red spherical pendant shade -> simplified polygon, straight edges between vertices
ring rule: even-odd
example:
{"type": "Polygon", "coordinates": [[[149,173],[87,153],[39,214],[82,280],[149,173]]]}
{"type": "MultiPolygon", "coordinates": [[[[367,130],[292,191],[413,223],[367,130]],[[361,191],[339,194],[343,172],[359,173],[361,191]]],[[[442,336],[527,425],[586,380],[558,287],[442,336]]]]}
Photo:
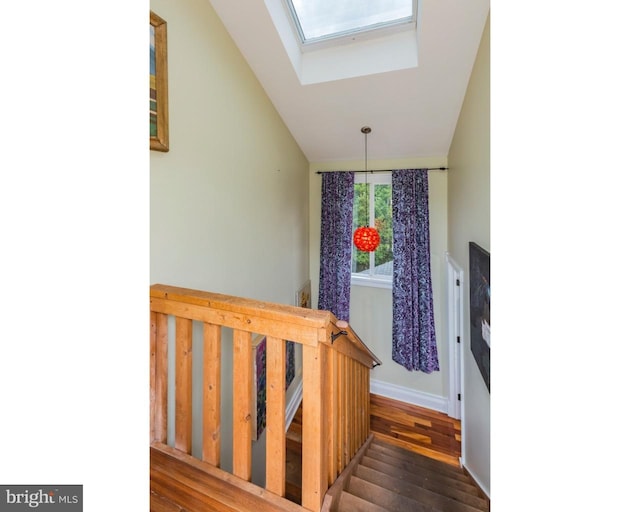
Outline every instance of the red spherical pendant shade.
{"type": "Polygon", "coordinates": [[[376,229],[372,227],[360,227],[355,230],[353,237],[354,243],[357,248],[362,251],[369,252],[375,251],[380,242],[380,237],[376,229]]]}

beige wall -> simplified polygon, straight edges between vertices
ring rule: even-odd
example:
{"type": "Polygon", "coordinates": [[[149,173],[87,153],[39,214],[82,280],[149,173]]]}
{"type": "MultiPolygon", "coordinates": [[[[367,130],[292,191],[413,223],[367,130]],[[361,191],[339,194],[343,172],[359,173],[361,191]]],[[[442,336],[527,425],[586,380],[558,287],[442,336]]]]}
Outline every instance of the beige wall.
{"type": "MultiPolygon", "coordinates": [[[[295,303],[295,293],[309,277],[308,196],[308,163],[252,72],[207,0],[151,0],[150,8],[168,23],[168,48],[170,149],[168,153],[150,151],[150,282],[170,284],[288,304],[295,303]]],[[[232,394],[223,390],[222,416],[231,418],[232,394]]],[[[231,353],[223,351],[223,383],[228,382],[231,353]]],[[[253,455],[256,460],[263,460],[263,436],[253,455]]],[[[224,447],[230,446],[230,427],[223,425],[224,447]]],[[[194,426],[194,448],[197,454],[201,434],[194,426]]],[[[196,337],[194,341],[194,363],[198,360],[201,348],[196,337]]],[[[223,467],[230,468],[230,452],[223,450],[223,467]]],[[[198,401],[201,392],[196,384],[193,398],[198,401]]],[[[257,474],[254,481],[260,483],[264,475],[257,474]]]]}
{"type": "Polygon", "coordinates": [[[285,303],[294,303],[296,291],[308,277],[308,163],[252,72],[207,0],[151,0],[151,9],[167,21],[168,39],[170,152],[151,152],[150,187],[151,219],[151,281],[179,285],[285,303]]]}
{"type": "MultiPolygon", "coordinates": [[[[444,257],[447,246],[447,172],[429,171],[432,284],[434,293],[434,309],[437,340],[441,371],[428,374],[421,372],[411,372],[393,361],[391,357],[392,310],[392,289],[351,286],[350,324],[374,353],[381,359],[383,364],[373,370],[370,378],[389,384],[444,398],[448,396],[448,350],[444,318],[445,298],[445,264],[444,257]]],[[[317,308],[319,271],[321,197],[321,176],[315,173],[319,170],[363,170],[364,161],[340,161],[334,162],[311,163],[309,183],[310,197],[310,266],[312,286],[313,304],[317,308]]],[[[368,162],[368,169],[386,169],[432,167],[446,166],[446,158],[403,159],[368,162]]]]}
{"type": "MultiPolygon", "coordinates": [[[[472,240],[490,252],[490,34],[489,19],[488,18],[449,154],[448,222],[449,251],[468,277],[468,243],[472,240]]],[[[490,396],[469,347],[469,323],[465,319],[463,357],[464,370],[463,407],[463,458],[465,465],[473,474],[486,492],[490,493],[490,396]]],[[[465,312],[469,311],[468,281],[464,292],[465,312]]]]}

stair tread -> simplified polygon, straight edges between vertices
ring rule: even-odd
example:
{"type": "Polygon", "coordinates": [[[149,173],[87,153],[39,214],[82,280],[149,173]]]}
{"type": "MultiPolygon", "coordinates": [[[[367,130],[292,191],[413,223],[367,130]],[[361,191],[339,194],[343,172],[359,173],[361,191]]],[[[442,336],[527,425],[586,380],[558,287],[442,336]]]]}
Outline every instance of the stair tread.
{"type": "Polygon", "coordinates": [[[415,512],[433,512],[434,508],[430,505],[421,503],[409,497],[399,494],[360,478],[354,475],[350,478],[348,492],[369,501],[373,502],[391,512],[404,512],[408,510],[415,512]]]}
{"type": "Polygon", "coordinates": [[[388,512],[388,510],[378,505],[354,495],[344,490],[341,495],[337,510],[337,512],[388,512]]]}
{"type": "Polygon", "coordinates": [[[385,442],[375,438],[368,449],[383,454],[421,467],[435,469],[440,473],[449,475],[450,477],[465,481],[470,481],[469,477],[465,474],[462,468],[458,466],[454,466],[445,462],[433,459],[425,456],[385,442]]]}
{"type": "Polygon", "coordinates": [[[482,496],[480,490],[472,483],[470,479],[464,480],[452,478],[446,473],[440,473],[437,469],[431,468],[426,468],[372,452],[367,452],[361,463],[367,466],[375,469],[379,468],[382,472],[396,472],[401,471],[416,484],[424,486],[427,488],[450,489],[454,492],[462,492],[477,496],[482,496]]]}
{"type": "Polygon", "coordinates": [[[481,506],[485,503],[484,499],[480,497],[476,487],[470,492],[452,487],[446,482],[430,479],[420,474],[415,474],[411,472],[390,464],[383,463],[374,459],[364,457],[361,462],[361,466],[377,471],[384,474],[392,475],[396,478],[421,488],[456,500],[474,506],[481,506]]]}
{"type": "Polygon", "coordinates": [[[422,487],[409,482],[401,478],[361,465],[357,467],[354,475],[365,480],[396,493],[404,495],[422,503],[434,506],[435,508],[444,512],[469,512],[488,511],[488,507],[487,503],[484,499],[472,496],[465,496],[466,503],[459,500],[422,487]]]}
{"type": "Polygon", "coordinates": [[[442,448],[436,448],[431,445],[418,444],[412,440],[412,441],[403,438],[403,436],[395,434],[391,435],[375,432],[375,438],[389,445],[392,445],[401,449],[410,450],[411,453],[426,457],[432,460],[443,462],[455,468],[459,468],[460,466],[459,457],[449,453],[443,453],[442,448]]]}

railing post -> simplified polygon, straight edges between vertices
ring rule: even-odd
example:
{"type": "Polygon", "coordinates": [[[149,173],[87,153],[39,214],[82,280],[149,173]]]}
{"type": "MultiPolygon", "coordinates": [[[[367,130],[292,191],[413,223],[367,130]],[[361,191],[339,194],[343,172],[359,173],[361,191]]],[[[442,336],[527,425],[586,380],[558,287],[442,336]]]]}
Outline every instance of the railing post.
{"type": "Polygon", "coordinates": [[[326,354],[326,348],[324,344],[320,343],[315,347],[308,345],[303,346],[303,398],[302,467],[302,506],[314,512],[319,512],[321,508],[323,499],[328,487],[327,462],[324,413],[326,368],[325,362],[326,354]]]}

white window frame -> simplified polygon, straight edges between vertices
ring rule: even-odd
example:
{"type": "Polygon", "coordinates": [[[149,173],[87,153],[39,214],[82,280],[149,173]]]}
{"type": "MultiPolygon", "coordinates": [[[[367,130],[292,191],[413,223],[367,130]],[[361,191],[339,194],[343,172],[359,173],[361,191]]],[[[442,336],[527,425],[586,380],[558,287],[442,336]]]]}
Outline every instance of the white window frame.
{"type": "Polygon", "coordinates": [[[405,17],[383,22],[364,25],[359,28],[351,29],[330,33],[326,35],[307,38],[304,33],[297,11],[292,0],[282,0],[290,22],[294,30],[298,44],[302,51],[310,49],[320,49],[388,35],[406,30],[416,30],[417,24],[418,0],[412,0],[412,12],[410,16],[405,17]]]}
{"type": "MultiPolygon", "coordinates": [[[[393,281],[393,276],[365,275],[361,273],[351,273],[351,286],[363,286],[392,289],[393,281]]],[[[354,184],[365,183],[372,185],[392,185],[392,177],[391,172],[381,172],[369,173],[360,172],[355,174],[354,179],[354,184]]],[[[369,200],[370,226],[376,222],[373,213],[375,210],[375,198],[374,187],[370,187],[369,200]]],[[[369,273],[375,266],[375,251],[370,253],[370,262],[369,273]]],[[[352,241],[352,251],[356,250],[352,241]]]]}

